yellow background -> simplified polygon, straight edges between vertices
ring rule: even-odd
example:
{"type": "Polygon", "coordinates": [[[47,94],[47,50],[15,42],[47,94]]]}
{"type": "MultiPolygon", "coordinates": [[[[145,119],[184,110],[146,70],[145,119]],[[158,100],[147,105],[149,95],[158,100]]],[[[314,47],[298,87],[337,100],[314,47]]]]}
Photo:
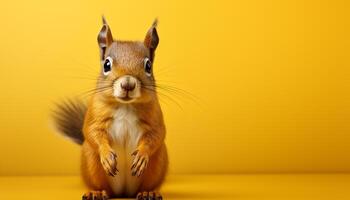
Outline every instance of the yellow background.
{"type": "Polygon", "coordinates": [[[99,54],[96,41],[97,34],[101,27],[101,14],[105,15],[116,39],[142,40],[155,17],[159,17],[160,44],[156,54],[155,74],[160,84],[174,86],[186,91],[163,92],[173,98],[180,106],[163,95],[162,104],[168,130],[167,139],[172,173],[303,172],[344,172],[350,170],[349,150],[350,110],[349,11],[349,1],[311,1],[292,0],[286,1],[272,0],[225,1],[221,0],[211,1],[74,1],[70,0],[50,1],[39,0],[27,1],[1,1],[0,14],[0,113],[0,175],[78,174],[80,147],[55,135],[48,117],[54,102],[69,97],[84,97],[83,92],[92,89],[99,67],[99,54]]]}

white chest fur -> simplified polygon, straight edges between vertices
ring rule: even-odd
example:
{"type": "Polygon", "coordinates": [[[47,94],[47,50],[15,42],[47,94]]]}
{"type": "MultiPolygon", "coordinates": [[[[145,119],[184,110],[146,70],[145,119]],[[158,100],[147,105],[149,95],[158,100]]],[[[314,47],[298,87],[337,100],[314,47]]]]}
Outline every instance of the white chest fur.
{"type": "Polygon", "coordinates": [[[138,118],[135,112],[131,106],[127,105],[123,105],[116,110],[114,114],[114,117],[109,134],[112,139],[112,147],[115,151],[117,155],[117,167],[119,171],[115,177],[110,177],[109,182],[113,191],[116,195],[120,195],[124,194],[129,195],[133,195],[136,193],[140,183],[140,178],[132,176],[130,170],[133,159],[131,155],[136,149],[138,141],[142,133],[138,123],[138,118]]]}

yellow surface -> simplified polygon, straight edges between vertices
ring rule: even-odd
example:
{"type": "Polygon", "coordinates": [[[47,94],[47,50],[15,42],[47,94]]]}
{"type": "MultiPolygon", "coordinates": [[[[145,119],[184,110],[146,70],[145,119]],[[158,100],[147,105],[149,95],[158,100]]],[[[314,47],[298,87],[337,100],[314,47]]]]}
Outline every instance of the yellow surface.
{"type": "MultiPolygon", "coordinates": [[[[101,27],[101,14],[105,14],[116,39],[142,39],[155,17],[159,18],[160,43],[156,58],[155,73],[161,83],[184,89],[196,97],[183,92],[164,92],[179,102],[181,108],[166,97],[161,96],[168,132],[167,142],[170,155],[171,171],[175,173],[286,172],[350,171],[349,149],[350,132],[349,81],[350,74],[349,45],[350,0],[298,0],[198,1],[179,0],[169,1],[83,1],[61,0],[57,1],[35,0],[27,1],[12,0],[1,2],[0,11],[0,92],[0,175],[21,175],[78,174],[80,148],[54,135],[49,125],[48,115],[53,102],[68,97],[79,95],[92,88],[99,68],[98,50],[96,40],[97,34],[101,27]]],[[[254,198],[255,193],[246,198],[254,198]]],[[[246,194],[247,190],[237,196],[246,194]]]]}
{"type": "MultiPolygon", "coordinates": [[[[350,193],[349,189],[350,185],[350,174],[294,174],[284,175],[276,174],[274,175],[185,175],[169,176],[167,181],[161,191],[165,200],[197,200],[195,199],[208,200],[214,199],[223,200],[227,199],[234,200],[323,200],[345,200],[349,199],[350,193]]],[[[0,177],[0,187],[1,199],[11,200],[24,199],[29,200],[33,199],[68,200],[79,200],[84,190],[78,177],[74,176],[50,177],[0,177]]]]}

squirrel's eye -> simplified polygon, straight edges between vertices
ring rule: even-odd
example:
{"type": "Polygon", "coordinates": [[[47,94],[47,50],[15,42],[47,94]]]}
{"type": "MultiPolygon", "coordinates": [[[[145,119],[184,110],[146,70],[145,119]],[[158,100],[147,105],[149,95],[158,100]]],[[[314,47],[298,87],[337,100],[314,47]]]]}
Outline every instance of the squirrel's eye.
{"type": "Polygon", "coordinates": [[[112,63],[113,61],[111,57],[107,57],[104,63],[103,68],[103,73],[104,75],[108,75],[110,72],[112,67],[112,63]]]}
{"type": "Polygon", "coordinates": [[[152,64],[150,60],[148,59],[150,58],[145,58],[144,61],[144,69],[147,76],[151,76],[152,72],[152,64]]]}

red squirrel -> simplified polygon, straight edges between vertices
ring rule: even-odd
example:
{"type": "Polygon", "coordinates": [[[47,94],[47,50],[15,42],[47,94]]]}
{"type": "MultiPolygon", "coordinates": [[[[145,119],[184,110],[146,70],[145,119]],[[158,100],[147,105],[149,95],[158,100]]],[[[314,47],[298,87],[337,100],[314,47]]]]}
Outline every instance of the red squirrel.
{"type": "Polygon", "coordinates": [[[168,158],[166,146],[164,141],[166,132],[164,121],[156,90],[156,84],[153,72],[153,65],[155,54],[159,41],[157,30],[157,19],[147,33],[143,42],[136,41],[121,41],[113,39],[111,29],[103,16],[103,25],[97,37],[100,52],[101,70],[97,80],[96,88],[87,105],[79,101],[67,101],[59,104],[54,114],[55,123],[58,130],[82,146],[81,157],[81,172],[83,180],[90,191],[83,195],[83,200],[105,200],[109,198],[115,198],[162,199],[159,189],[165,177],[168,166],[168,158]]]}

